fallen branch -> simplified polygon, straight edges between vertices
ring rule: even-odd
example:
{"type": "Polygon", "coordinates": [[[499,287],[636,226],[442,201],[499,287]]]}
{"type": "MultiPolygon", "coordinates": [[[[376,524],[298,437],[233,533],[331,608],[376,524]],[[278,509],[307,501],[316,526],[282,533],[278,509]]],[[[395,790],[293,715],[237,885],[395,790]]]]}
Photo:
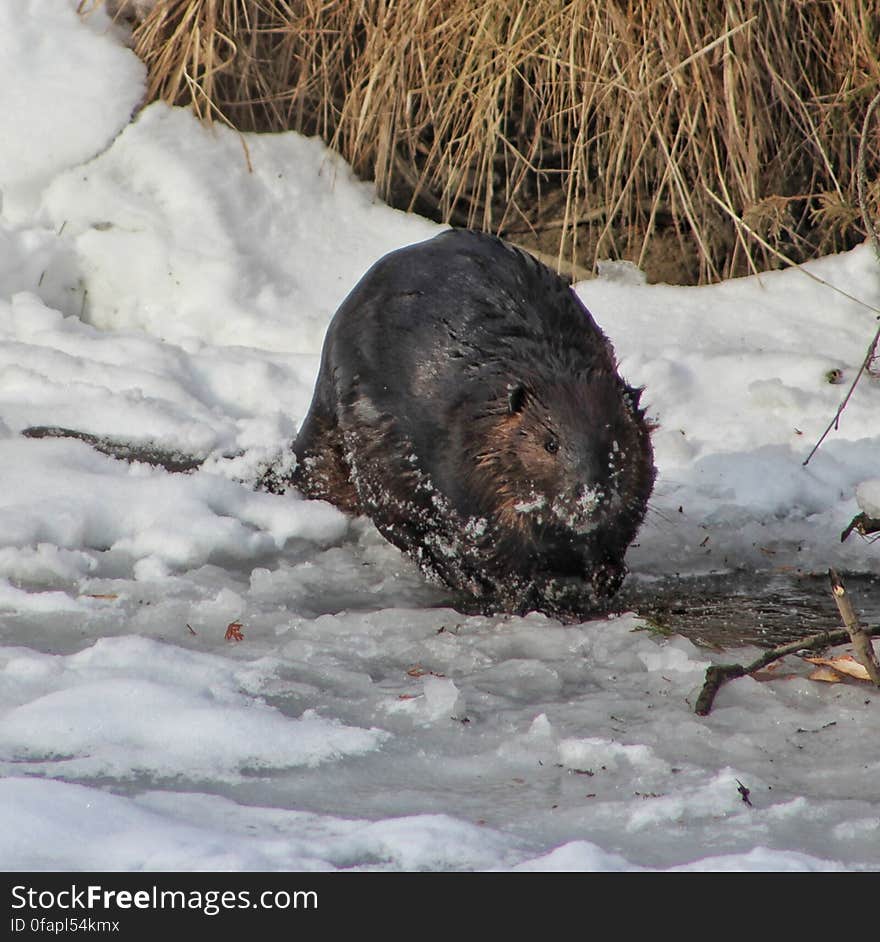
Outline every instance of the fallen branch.
{"type": "MultiPolygon", "coordinates": [[[[850,633],[845,629],[837,629],[817,633],[769,650],[749,665],[736,664],[714,665],[707,668],[705,682],[694,707],[696,715],[705,716],[710,712],[716,695],[721,686],[729,680],[753,674],[767,665],[788,655],[804,650],[818,650],[851,641],[850,633]]],[[[861,629],[867,637],[880,636],[880,626],[861,629]]]]}

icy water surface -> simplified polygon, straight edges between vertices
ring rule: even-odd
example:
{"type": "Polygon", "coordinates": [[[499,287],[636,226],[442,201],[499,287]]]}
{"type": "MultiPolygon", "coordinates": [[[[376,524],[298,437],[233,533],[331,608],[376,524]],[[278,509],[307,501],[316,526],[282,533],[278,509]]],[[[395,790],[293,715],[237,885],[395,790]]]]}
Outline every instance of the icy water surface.
{"type": "MultiPolygon", "coordinates": [[[[748,644],[770,647],[789,642],[813,633],[843,627],[832,595],[827,574],[729,572],[710,575],[652,580],[630,579],[615,604],[617,611],[634,610],[665,631],[680,634],[701,645],[725,648],[748,644]]],[[[880,621],[880,578],[867,574],[843,574],[842,578],[863,625],[873,625],[880,621]]]]}

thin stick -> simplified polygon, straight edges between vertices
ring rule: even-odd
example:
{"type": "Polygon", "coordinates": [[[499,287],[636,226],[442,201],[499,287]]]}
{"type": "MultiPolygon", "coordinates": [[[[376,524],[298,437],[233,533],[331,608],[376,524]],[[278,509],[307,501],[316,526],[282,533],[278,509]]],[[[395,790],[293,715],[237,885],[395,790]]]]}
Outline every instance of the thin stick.
{"type": "MultiPolygon", "coordinates": [[[[754,673],[776,660],[802,650],[816,650],[847,642],[852,638],[846,629],[836,629],[817,633],[804,638],[769,650],[749,665],[732,664],[711,666],[707,669],[705,682],[695,706],[695,714],[702,716],[709,715],[715,696],[722,685],[731,679],[754,673]]],[[[880,635],[880,627],[863,628],[865,635],[869,637],[880,635]]]]}
{"type": "Polygon", "coordinates": [[[840,417],[853,393],[858,382],[863,374],[868,368],[875,357],[877,345],[880,340],[880,327],[878,327],[869,346],[865,357],[859,369],[844,398],[838,407],[834,416],[802,464],[806,466],[809,462],[824,440],[832,430],[838,428],[840,417]]]}
{"type": "Polygon", "coordinates": [[[856,660],[864,667],[874,685],[880,687],[880,668],[870,639],[866,633],[857,616],[842,581],[836,571],[832,568],[828,570],[831,583],[832,593],[845,626],[850,635],[856,660]]]}
{"type": "Polygon", "coordinates": [[[726,204],[711,190],[705,187],[705,192],[724,212],[728,214],[736,225],[740,227],[758,242],[764,248],[787,265],[798,270],[812,280],[826,287],[868,310],[880,315],[880,308],[853,295],[815,274],[801,264],[794,261],[783,253],[776,249],[738,216],[733,209],[726,204]]]}
{"type": "MultiPolygon", "coordinates": [[[[865,178],[865,156],[868,132],[873,112],[880,99],[880,92],[869,103],[864,119],[859,143],[857,159],[857,196],[864,226],[872,242],[877,259],[880,260],[880,237],[867,209],[867,194],[865,178]]],[[[804,461],[802,466],[806,466],[829,433],[838,427],[841,415],[863,374],[868,368],[875,357],[877,345],[880,340],[880,326],[873,337],[861,366],[834,416],[804,461]]]]}
{"type": "MultiPolygon", "coordinates": [[[[735,224],[757,240],[762,246],[787,264],[797,269],[813,280],[871,311],[880,314],[878,308],[826,281],[790,259],[782,253],[775,249],[741,219],[715,194],[706,188],[707,195],[712,199],[731,217],[735,224]]],[[[806,466],[829,433],[838,426],[840,417],[855,389],[863,373],[867,370],[875,356],[877,345],[880,340],[880,326],[873,337],[861,366],[832,419],[804,461],[802,466],[806,466]]]]}

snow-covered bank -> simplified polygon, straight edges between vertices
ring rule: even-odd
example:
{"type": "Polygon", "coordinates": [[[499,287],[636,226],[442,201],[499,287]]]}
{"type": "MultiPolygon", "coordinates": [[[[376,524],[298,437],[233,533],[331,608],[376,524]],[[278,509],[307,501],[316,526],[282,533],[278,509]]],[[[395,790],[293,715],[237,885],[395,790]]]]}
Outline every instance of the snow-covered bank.
{"type": "MultiPolygon", "coordinates": [[[[63,3],[31,0],[0,16],[0,191],[0,794],[0,865],[6,869],[638,869],[880,869],[878,699],[865,686],[816,684],[800,676],[763,683],[744,678],[724,689],[710,718],[694,717],[691,703],[712,655],[681,638],[655,638],[634,615],[564,627],[545,618],[465,618],[365,521],[350,521],[328,505],[256,492],[243,483],[286,448],[309,404],[324,328],[338,303],[377,256],[439,231],[433,223],[388,209],[318,142],[289,134],[257,137],[201,128],[189,114],[154,104],[129,121],[143,94],[143,70],[99,13],[85,25],[63,3]],[[24,440],[21,427],[51,423],[213,455],[200,472],[184,476],[112,461],[79,442],[24,440]],[[243,642],[224,639],[232,622],[240,623],[243,642]]],[[[880,386],[865,378],[835,431],[805,469],[802,461],[838,405],[845,386],[828,382],[829,370],[850,381],[876,325],[875,312],[793,270],[702,288],[647,286],[603,277],[576,289],[616,346],[627,380],[646,385],[660,475],[651,514],[628,562],[639,579],[755,566],[880,571],[878,547],[838,534],[856,512],[856,486],[880,475],[880,386]]],[[[880,268],[867,247],[812,264],[815,275],[878,308],[880,268]]]]}

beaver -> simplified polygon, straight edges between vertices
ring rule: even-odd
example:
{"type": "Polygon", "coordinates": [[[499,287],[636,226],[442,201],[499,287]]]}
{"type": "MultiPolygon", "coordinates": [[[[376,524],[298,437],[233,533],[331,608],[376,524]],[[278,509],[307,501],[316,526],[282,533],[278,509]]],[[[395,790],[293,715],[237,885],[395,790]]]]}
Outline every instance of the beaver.
{"type": "Polygon", "coordinates": [[[624,556],[643,519],[655,477],[650,425],[640,404],[641,390],[628,385],[619,375],[612,346],[567,282],[530,255],[492,235],[456,228],[384,256],[371,267],[340,306],[327,330],[314,396],[293,447],[298,459],[291,483],[307,497],[326,500],[353,514],[366,514],[387,540],[414,559],[426,576],[463,593],[480,611],[539,612],[569,618],[596,610],[617,591],[625,574],[624,556]]]}

